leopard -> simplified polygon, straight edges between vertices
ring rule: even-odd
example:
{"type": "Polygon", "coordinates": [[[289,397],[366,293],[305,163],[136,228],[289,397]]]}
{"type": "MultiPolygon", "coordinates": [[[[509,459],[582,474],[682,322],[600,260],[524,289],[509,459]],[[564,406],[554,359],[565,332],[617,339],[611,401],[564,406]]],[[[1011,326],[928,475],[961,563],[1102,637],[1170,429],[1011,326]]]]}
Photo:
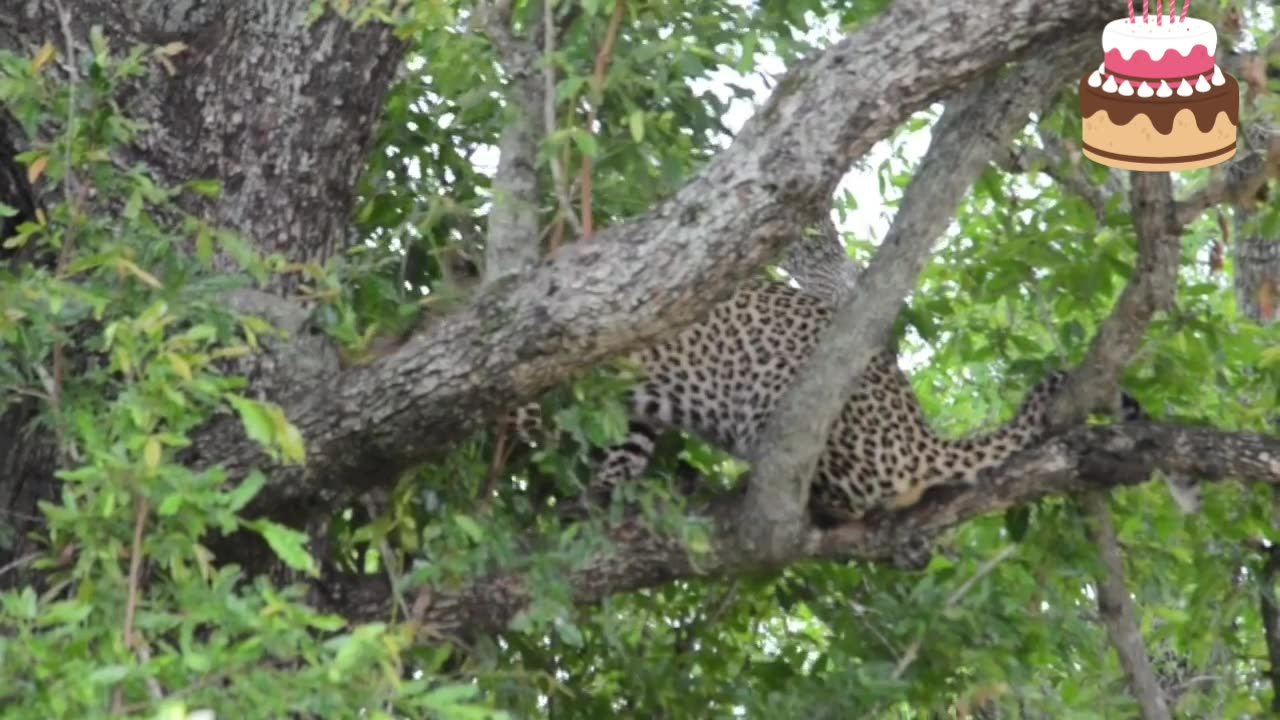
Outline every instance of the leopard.
{"type": "MultiPolygon", "coordinates": [[[[629,424],[625,439],[605,451],[582,498],[586,506],[605,504],[620,485],[638,480],[652,461],[660,434],[672,431],[688,433],[736,457],[747,457],[754,450],[765,425],[831,323],[838,304],[833,300],[775,280],[760,278],[744,283],[711,309],[708,315],[666,340],[626,355],[642,377],[625,398],[629,424]]],[[[1069,377],[1064,370],[1051,371],[1026,392],[1013,418],[993,430],[963,437],[947,437],[933,430],[891,343],[886,343],[859,374],[844,406],[833,423],[810,484],[809,507],[812,518],[826,525],[857,521],[874,512],[904,510],[917,504],[931,489],[942,486],[973,487],[984,471],[1000,466],[1013,455],[1042,441],[1050,431],[1050,405],[1069,377]]],[[[506,419],[525,442],[533,441],[543,425],[539,405],[532,403],[516,408],[506,419]]],[[[1120,391],[1121,421],[1144,419],[1142,407],[1128,392],[1120,391]]]]}

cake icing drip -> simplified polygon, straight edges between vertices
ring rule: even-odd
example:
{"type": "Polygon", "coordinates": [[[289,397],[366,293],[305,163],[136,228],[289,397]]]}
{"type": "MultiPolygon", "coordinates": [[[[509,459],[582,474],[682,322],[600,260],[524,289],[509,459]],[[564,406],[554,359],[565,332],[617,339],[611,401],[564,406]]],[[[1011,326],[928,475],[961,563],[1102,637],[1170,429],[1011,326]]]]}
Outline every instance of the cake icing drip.
{"type": "Polygon", "coordinates": [[[1175,53],[1165,53],[1161,61],[1153,60],[1146,50],[1139,50],[1128,60],[1122,58],[1119,50],[1113,49],[1107,53],[1104,64],[1107,72],[1125,76],[1146,79],[1170,79],[1209,73],[1214,65],[1214,58],[1203,45],[1195,47],[1189,55],[1185,56],[1175,53]]]}
{"type": "Polygon", "coordinates": [[[1209,57],[1213,57],[1216,51],[1216,29],[1209,22],[1194,18],[1187,18],[1183,21],[1157,23],[1155,16],[1145,19],[1138,18],[1134,23],[1127,18],[1111,21],[1104,29],[1102,39],[1104,54],[1117,49],[1121,57],[1128,62],[1140,50],[1145,51],[1153,61],[1161,61],[1170,49],[1185,57],[1189,57],[1196,46],[1204,46],[1209,57]]]}
{"type": "MultiPolygon", "coordinates": [[[[1232,124],[1239,126],[1239,101],[1238,86],[1234,78],[1224,74],[1224,86],[1212,87],[1208,93],[1194,93],[1189,97],[1174,97],[1174,90],[1162,82],[1154,98],[1144,96],[1140,89],[1136,94],[1140,97],[1123,97],[1117,92],[1110,93],[1088,87],[1087,78],[1082,77],[1080,83],[1080,99],[1081,115],[1086,119],[1101,111],[1107,112],[1111,122],[1117,125],[1126,125],[1139,115],[1147,116],[1157,132],[1167,136],[1173,131],[1174,119],[1180,112],[1191,111],[1201,132],[1207,133],[1214,127],[1220,114],[1225,113],[1232,124]]],[[[1184,81],[1179,90],[1184,86],[1189,90],[1193,90],[1191,83],[1184,81]]]]}

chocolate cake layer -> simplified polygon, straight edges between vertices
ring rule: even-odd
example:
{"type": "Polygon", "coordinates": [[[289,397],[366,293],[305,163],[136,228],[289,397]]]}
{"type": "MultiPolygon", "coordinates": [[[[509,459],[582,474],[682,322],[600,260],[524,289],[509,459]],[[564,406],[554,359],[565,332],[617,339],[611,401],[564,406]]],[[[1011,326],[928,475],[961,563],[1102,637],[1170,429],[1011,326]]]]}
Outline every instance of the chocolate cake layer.
{"type": "Polygon", "coordinates": [[[1194,115],[1197,126],[1203,134],[1210,132],[1214,127],[1220,113],[1226,113],[1232,125],[1239,127],[1239,91],[1237,81],[1229,74],[1224,73],[1225,83],[1205,93],[1196,92],[1186,98],[1175,94],[1168,98],[1152,97],[1144,98],[1137,95],[1123,96],[1118,93],[1108,93],[1099,88],[1088,86],[1089,73],[1080,79],[1080,106],[1082,117],[1086,119],[1099,112],[1105,110],[1111,122],[1116,125],[1126,125],[1136,116],[1140,114],[1147,116],[1156,131],[1164,135],[1170,134],[1173,130],[1175,118],[1181,110],[1190,110],[1194,115]]]}

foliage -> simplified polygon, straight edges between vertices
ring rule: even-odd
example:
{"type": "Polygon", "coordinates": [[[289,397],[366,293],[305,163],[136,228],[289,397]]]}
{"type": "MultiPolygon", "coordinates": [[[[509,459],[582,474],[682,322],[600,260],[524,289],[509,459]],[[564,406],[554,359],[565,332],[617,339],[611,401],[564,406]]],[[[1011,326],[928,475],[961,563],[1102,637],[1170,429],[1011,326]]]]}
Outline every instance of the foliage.
{"type": "MultiPolygon", "coordinates": [[[[120,84],[159,60],[151,47],[113,53],[102,38],[68,83],[49,71],[52,47],[32,57],[0,56],[0,99],[35,137],[53,138],[24,158],[57,203],[8,245],[33,261],[0,273],[0,381],[6,401],[38,408],[29,432],[58,435],[64,493],[41,508],[49,521],[44,553],[29,560],[49,581],[0,594],[0,713],[5,717],[104,717],[117,691],[135,714],[169,718],[208,706],[222,717],[279,717],[290,711],[329,717],[705,717],[960,717],[980,707],[999,707],[1003,717],[1103,718],[1134,714],[1120,670],[1097,621],[1091,574],[1097,564],[1074,505],[1058,498],[1006,517],[983,517],[950,535],[927,571],[911,574],[878,566],[807,563],[772,576],[692,581],[614,597],[593,608],[573,608],[562,578],[605,542],[596,522],[563,527],[549,510],[577,492],[593,451],[625,432],[619,401],[626,368],[604,368],[544,398],[557,433],[532,452],[515,451],[495,433],[480,434],[437,463],[406,473],[383,508],[336,508],[332,528],[335,564],[354,572],[389,573],[401,587],[452,586],[500,568],[529,576],[537,600],[504,636],[456,648],[415,637],[400,608],[384,622],[358,625],[316,611],[297,586],[245,576],[209,556],[209,538],[243,529],[260,534],[303,579],[317,566],[298,531],[238,515],[263,483],[259,474],[231,485],[217,467],[195,472],[182,463],[191,430],[218,413],[237,413],[251,436],[294,462],[305,461],[295,431],[277,407],[251,399],[223,362],[251,353],[271,331],[262,321],[228,312],[217,293],[258,282],[283,266],[179,207],[184,193],[217,193],[210,182],[160,188],[141,167],[118,169],[108,155],[142,131],[111,101],[120,84]],[[214,251],[237,258],[238,272],[213,272],[214,251]],[[59,370],[72,346],[94,360],[59,370]],[[173,694],[165,707],[149,701],[154,686],[173,694]]],[[[967,197],[903,317],[903,355],[913,358],[913,380],[934,424],[951,433],[969,432],[1009,416],[1022,391],[1048,367],[1075,363],[1133,269],[1135,242],[1123,197],[1110,198],[1104,216],[1058,184],[990,170],[967,197]]],[[[493,151],[508,115],[502,72],[487,41],[467,27],[471,3],[372,3],[352,21],[394,21],[415,48],[406,73],[389,98],[354,220],[364,244],[327,267],[307,269],[321,325],[347,347],[365,347],[376,334],[402,331],[461,295],[446,269],[451,252],[477,257],[492,193],[493,151]]],[[[766,54],[792,60],[809,46],[802,32],[829,18],[848,28],[879,14],[886,3],[735,3],[628,2],[601,97],[594,97],[590,78],[612,3],[556,3],[567,30],[556,46],[556,124],[540,148],[544,175],[552,157],[574,170],[590,155],[596,226],[639,214],[669,196],[726,141],[729,104],[696,83],[753,72],[766,54]]],[[[1148,642],[1212,681],[1189,686],[1178,707],[1187,717],[1258,717],[1269,700],[1257,598],[1260,564],[1246,542],[1276,536],[1267,492],[1229,484],[1209,489],[1202,516],[1181,518],[1161,485],[1150,484],[1118,492],[1113,502],[1148,642]]],[[[1206,218],[1186,235],[1178,307],[1155,324],[1125,383],[1157,417],[1230,429],[1269,429],[1280,394],[1280,336],[1239,316],[1226,273],[1210,273],[1204,260],[1217,228],[1206,218]]],[[[742,466],[691,438],[673,438],[650,486],[633,490],[655,524],[702,548],[704,527],[681,516],[668,491],[684,462],[729,486],[742,466]]],[[[913,173],[899,137],[878,170],[881,200],[892,205],[913,173]]],[[[1062,137],[1078,137],[1078,118],[1068,97],[1039,128],[1062,137]]],[[[539,208],[548,227],[561,209],[549,183],[539,208]]],[[[517,3],[517,27],[537,26],[539,5],[517,3]]],[[[851,254],[866,257],[872,238],[850,238],[851,254]]],[[[745,81],[730,80],[731,94],[750,100],[745,81]]]]}
{"type": "Polygon", "coordinates": [[[25,403],[40,407],[26,432],[57,435],[63,492],[40,505],[48,524],[39,556],[22,559],[44,573],[44,584],[0,593],[0,715],[7,718],[105,717],[110,710],[160,718],[182,718],[195,709],[212,707],[223,717],[279,717],[290,711],[347,717],[407,715],[464,718],[493,717],[476,702],[480,688],[432,674],[408,677],[404,665],[431,672],[431,648],[414,650],[404,627],[382,623],[357,626],[311,609],[299,589],[246,578],[234,565],[216,563],[206,546],[210,537],[242,530],[259,533],[287,566],[306,574],[315,569],[300,532],[263,520],[246,520],[238,514],[265,482],[259,473],[231,485],[218,467],[194,471],[181,462],[193,429],[221,412],[237,412],[251,436],[291,461],[304,461],[300,438],[277,406],[246,397],[243,381],[220,370],[220,362],[250,354],[272,330],[263,320],[231,314],[218,300],[220,292],[253,284],[281,266],[278,259],[258,257],[243,241],[180,210],[175,201],[187,193],[216,194],[216,184],[196,181],[181,187],[159,187],[141,167],[116,168],[109,154],[141,131],[112,101],[117,88],[158,60],[155,49],[139,47],[113,53],[102,34],[94,34],[94,53],[75,62],[76,80],[62,83],[51,71],[52,46],[30,58],[0,55],[0,99],[32,135],[52,138],[24,154],[30,176],[61,201],[5,243],[7,253],[25,253],[30,262],[0,269],[0,380],[6,404],[25,403]],[[215,251],[243,261],[238,273],[213,272],[215,251]],[[163,704],[150,701],[157,688],[172,693],[163,704]]]}

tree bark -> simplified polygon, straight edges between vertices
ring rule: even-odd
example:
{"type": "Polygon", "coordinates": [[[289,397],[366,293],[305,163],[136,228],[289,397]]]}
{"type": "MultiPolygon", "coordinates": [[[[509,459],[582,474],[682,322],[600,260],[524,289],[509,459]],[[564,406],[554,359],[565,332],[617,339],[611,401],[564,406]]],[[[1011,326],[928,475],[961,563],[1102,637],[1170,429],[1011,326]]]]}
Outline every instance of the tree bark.
{"type": "MultiPolygon", "coordinates": [[[[1103,427],[1080,427],[1016,456],[998,470],[986,472],[976,487],[937,489],[919,504],[899,513],[842,525],[831,530],[810,530],[805,543],[781,558],[742,548],[732,527],[742,499],[737,495],[720,498],[702,510],[714,520],[709,552],[693,555],[679,540],[652,533],[641,516],[627,519],[610,531],[611,547],[564,572],[573,603],[594,604],[614,594],[663,585],[679,579],[754,575],[807,559],[893,561],[903,543],[917,537],[934,537],[950,528],[988,514],[1027,504],[1044,497],[1139,484],[1155,470],[1193,474],[1209,482],[1248,477],[1258,482],[1280,483],[1280,439],[1252,433],[1237,433],[1143,422],[1103,427]]],[[[459,589],[421,591],[421,624],[445,635],[468,636],[502,632],[533,598],[524,574],[499,572],[459,589]]],[[[391,596],[384,577],[361,575],[329,578],[326,601],[332,610],[357,618],[386,617],[391,596]]],[[[524,545],[536,553],[536,540],[524,545]]]]}
{"type": "Polygon", "coordinates": [[[589,243],[568,245],[527,273],[492,282],[468,308],[436,324],[378,362],[346,372],[284,408],[305,437],[310,461],[304,469],[272,464],[230,421],[210,428],[199,437],[200,462],[224,462],[233,478],[258,465],[272,478],[254,510],[260,512],[391,482],[397,469],[428,460],[512,403],[526,400],[605,359],[661,337],[697,319],[730,288],[775,256],[826,209],[831,191],[853,161],[915,111],[1052,38],[1098,31],[1111,10],[1099,2],[1083,8],[1046,7],[1024,0],[966,8],[902,1],[855,33],[789,71],[770,99],[728,148],[673,197],[645,215],[602,231],[589,243]]]}
{"type": "MultiPolygon", "coordinates": [[[[697,319],[732,286],[775,257],[827,208],[831,192],[852,163],[914,113],[1056,39],[1096,34],[1115,11],[1111,1],[1070,5],[1014,0],[968,5],[899,0],[880,17],[789,71],[760,112],[725,150],[676,195],[636,220],[613,226],[528,270],[490,283],[467,308],[423,331],[378,363],[337,373],[297,396],[272,384],[286,372],[255,377],[255,391],[280,399],[306,441],[309,462],[303,468],[278,465],[265,457],[234,420],[220,421],[196,434],[192,464],[223,464],[233,479],[258,466],[270,479],[253,512],[294,515],[298,523],[332,511],[347,496],[393,482],[400,469],[431,459],[500,410],[533,396],[602,360],[661,337],[697,319]]],[[[357,171],[368,151],[378,113],[405,49],[385,27],[373,23],[358,29],[331,13],[310,26],[302,22],[310,0],[205,0],[173,5],[149,1],[64,0],[72,37],[82,45],[89,26],[100,25],[115,44],[185,42],[189,49],[176,57],[177,75],[154,72],[128,91],[122,105],[155,128],[126,152],[127,160],[146,162],[164,183],[209,176],[224,183],[219,200],[193,200],[189,208],[291,261],[324,260],[345,245],[357,171]]],[[[801,557],[887,557],[902,532],[935,532],[968,518],[1052,493],[1079,489],[1116,465],[1167,465],[1210,477],[1232,474],[1280,482],[1280,448],[1267,438],[1156,427],[1081,431],[1011,464],[990,485],[914,511],[892,528],[859,524],[829,534],[810,533],[786,560],[801,557]]],[[[574,576],[575,598],[583,601],[680,577],[759,567],[761,560],[718,543],[711,566],[691,564],[682,546],[630,524],[617,531],[622,553],[574,576]]],[[[39,524],[33,498],[52,495],[49,440],[21,434],[19,416],[0,418],[0,503],[18,519],[19,538],[39,524]]],[[[529,598],[520,577],[503,575],[430,603],[426,619],[441,626],[501,629],[529,598]]],[[[60,47],[62,21],[50,3],[27,2],[0,12],[0,47],[32,51],[46,41],[60,47]]],[[[350,617],[384,609],[389,593],[371,577],[331,588],[350,617]]],[[[267,290],[287,295],[297,281],[288,276],[267,290]]],[[[536,238],[511,238],[510,247],[536,247],[536,238]]],[[[17,554],[0,551],[0,565],[17,554]]]]}
{"type": "MultiPolygon", "coordinates": [[[[173,185],[201,177],[220,180],[223,191],[217,200],[187,196],[185,208],[214,225],[234,231],[265,253],[280,253],[288,262],[323,261],[346,246],[356,178],[371,147],[383,103],[406,47],[385,25],[371,23],[359,28],[330,12],[309,26],[305,21],[309,0],[204,0],[176,5],[147,1],[66,0],[62,3],[22,1],[0,10],[0,48],[31,55],[46,42],[58,49],[62,72],[69,76],[67,57],[82,58],[88,51],[88,28],[99,25],[116,52],[137,44],[185,43],[188,49],[170,58],[177,72],[172,75],[158,68],[123,91],[119,104],[130,117],[147,122],[150,129],[133,146],[122,148],[120,161],[144,164],[159,183],[173,185]]],[[[0,543],[0,565],[25,552],[27,533],[40,525],[35,502],[55,496],[53,439],[27,431],[34,409],[25,404],[0,415],[0,506],[12,520],[15,544],[0,543]]],[[[336,365],[301,374],[276,367],[289,359],[264,357],[253,365],[256,395],[283,398],[322,371],[335,372],[336,365]]],[[[9,163],[0,183],[1,201],[11,205],[26,198],[25,170],[9,163]]],[[[0,155],[41,145],[43,138],[19,138],[15,123],[0,123],[0,155]]],[[[297,273],[277,275],[270,292],[287,295],[297,283],[297,273]]],[[[218,256],[220,267],[233,267],[230,257],[218,256]]],[[[17,206],[29,211],[31,202],[17,206]]]]}

